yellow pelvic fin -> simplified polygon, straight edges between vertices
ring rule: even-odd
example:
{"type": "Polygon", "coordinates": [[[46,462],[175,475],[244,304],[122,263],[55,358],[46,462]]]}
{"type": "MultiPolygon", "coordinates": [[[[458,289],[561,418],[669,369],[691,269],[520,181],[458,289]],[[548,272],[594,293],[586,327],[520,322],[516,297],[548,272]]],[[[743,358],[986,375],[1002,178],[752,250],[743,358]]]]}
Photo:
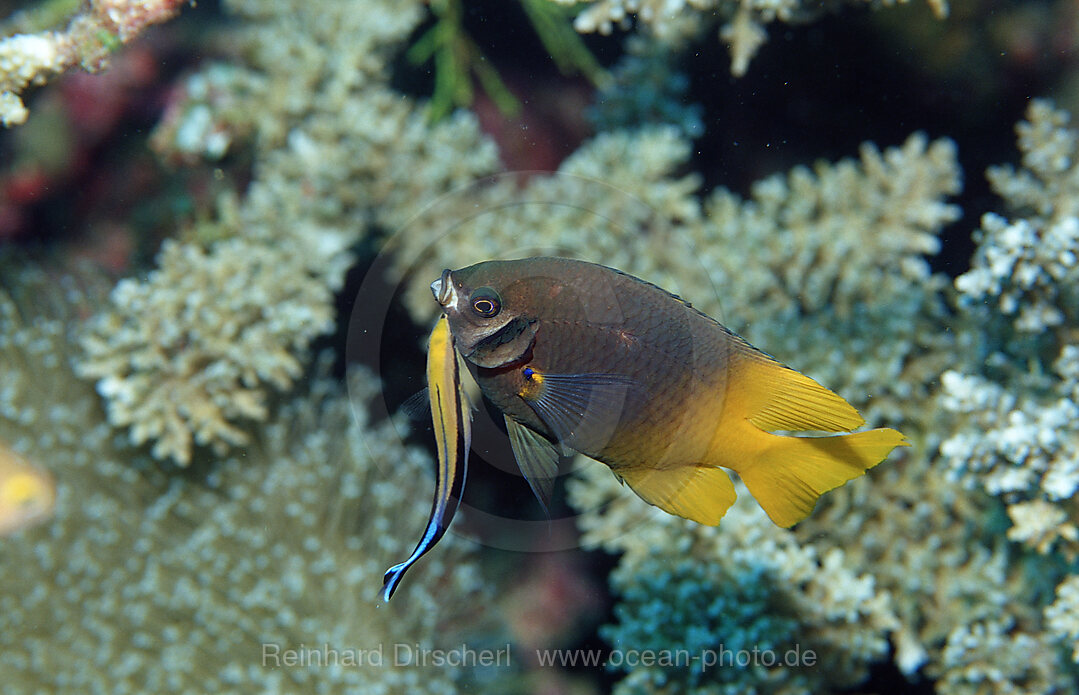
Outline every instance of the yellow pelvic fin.
{"type": "Polygon", "coordinates": [[[864,425],[864,420],[854,408],[841,397],[810,378],[786,366],[744,343],[740,343],[735,353],[740,359],[732,360],[726,404],[762,430],[813,430],[833,432],[848,431],[864,425]]]}
{"type": "Polygon", "coordinates": [[[895,447],[909,445],[903,435],[894,429],[883,428],[858,433],[821,437],[791,437],[758,432],[759,437],[764,438],[762,450],[737,469],[750,492],[774,522],[781,527],[792,526],[808,516],[820,495],[840,486],[881,462],[895,447]]]}
{"type": "Polygon", "coordinates": [[[617,469],[616,473],[645,501],[669,513],[706,525],[717,525],[736,498],[734,486],[727,472],[721,469],[694,465],[687,465],[674,468],[664,469],[637,468],[617,469]]]}

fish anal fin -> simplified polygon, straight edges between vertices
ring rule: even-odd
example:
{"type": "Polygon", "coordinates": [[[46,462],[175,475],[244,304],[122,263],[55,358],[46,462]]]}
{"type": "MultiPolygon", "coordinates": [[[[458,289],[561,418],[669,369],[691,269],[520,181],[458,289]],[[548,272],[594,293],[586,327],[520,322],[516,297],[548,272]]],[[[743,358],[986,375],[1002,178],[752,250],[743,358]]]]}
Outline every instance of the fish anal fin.
{"type": "Polygon", "coordinates": [[[754,497],[775,524],[788,528],[809,516],[821,495],[859,476],[882,461],[895,447],[910,445],[901,433],[893,429],[883,428],[850,434],[818,437],[791,437],[759,432],[765,445],[748,463],[738,466],[737,471],[754,497]]]}
{"type": "Polygon", "coordinates": [[[743,343],[734,354],[739,358],[731,361],[731,375],[728,384],[728,404],[757,427],[765,431],[782,430],[802,431],[809,430],[832,432],[850,431],[864,425],[864,419],[845,399],[810,378],[743,343]]]}
{"type": "Polygon", "coordinates": [[[690,464],[671,468],[657,469],[638,467],[617,469],[617,475],[645,501],[669,513],[706,525],[718,525],[721,519],[736,499],[735,489],[727,472],[718,468],[690,464]]]}

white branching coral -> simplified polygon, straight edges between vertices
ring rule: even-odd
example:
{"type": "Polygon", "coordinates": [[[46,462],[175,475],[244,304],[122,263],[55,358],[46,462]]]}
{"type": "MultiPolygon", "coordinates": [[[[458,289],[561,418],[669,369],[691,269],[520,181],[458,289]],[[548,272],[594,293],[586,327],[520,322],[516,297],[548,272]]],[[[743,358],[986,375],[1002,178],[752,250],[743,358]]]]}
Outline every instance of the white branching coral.
{"type": "MultiPolygon", "coordinates": [[[[980,358],[973,367],[943,373],[940,404],[952,417],[952,428],[939,450],[950,474],[971,489],[980,488],[1002,500],[1011,523],[1006,537],[1047,556],[1046,562],[1074,561],[1079,549],[1079,343],[1075,330],[1079,317],[1079,190],[1079,134],[1067,127],[1068,116],[1044,101],[1033,101],[1024,120],[1017,127],[1023,168],[995,167],[988,172],[992,185],[1018,217],[1011,220],[996,214],[984,215],[971,270],[956,279],[961,318],[973,324],[980,358]]],[[[972,661],[961,641],[949,646],[956,664],[970,664],[955,672],[970,688],[956,688],[957,692],[980,691],[1003,667],[991,654],[1025,654],[1012,668],[1012,683],[1023,683],[1019,662],[1030,659],[1032,675],[1045,670],[1039,655],[1046,652],[1044,645],[1015,642],[1009,628],[989,624],[975,637],[981,643],[972,661]]],[[[1068,600],[1075,584],[1074,575],[1058,585],[1058,601],[1044,611],[1049,635],[1031,632],[1036,643],[1054,637],[1071,646],[1075,642],[1067,626],[1068,600]]]]}
{"type": "Polygon", "coordinates": [[[957,628],[949,637],[942,655],[945,671],[943,677],[937,684],[937,691],[949,695],[981,695],[989,693],[1037,693],[1064,691],[1069,685],[1057,666],[1054,647],[1043,634],[1032,634],[1018,630],[1010,617],[1004,615],[957,628]]]}
{"type": "Polygon", "coordinates": [[[7,127],[24,123],[29,113],[19,96],[28,85],[44,83],[48,78],[77,64],[90,71],[103,68],[111,51],[135,38],[148,26],[170,19],[177,13],[184,0],[90,0],[82,12],[74,17],[63,32],[48,31],[37,34],[18,34],[0,39],[0,124],[7,127]]]}
{"type": "MultiPolygon", "coordinates": [[[[767,38],[766,25],[776,21],[787,23],[808,22],[820,15],[822,7],[835,7],[843,4],[842,0],[831,0],[825,3],[802,0],[585,0],[587,6],[576,18],[574,25],[578,32],[610,34],[615,28],[628,29],[634,15],[661,38],[683,35],[709,23],[710,19],[718,16],[724,23],[720,29],[720,38],[729,46],[731,57],[731,73],[736,77],[744,75],[752,58],[767,38]]],[[[868,4],[875,7],[905,3],[909,0],[843,0],[848,4],[868,4]]],[[[948,13],[948,0],[927,0],[935,15],[943,19],[948,13]]],[[[563,4],[580,4],[579,0],[551,0],[563,4]]]]}
{"type": "MultiPolygon", "coordinates": [[[[388,652],[382,665],[340,661],[399,643],[452,649],[465,637],[448,626],[462,624],[460,607],[483,605],[479,576],[461,540],[449,535],[416,569],[392,606],[377,606],[376,596],[385,568],[401,557],[400,534],[421,531],[427,514],[425,472],[432,465],[426,453],[404,446],[392,422],[371,423],[364,403],[379,389],[370,373],[353,373],[347,398],[342,384],[325,376],[330,364],[323,360],[305,389],[277,407],[243,450],[200,469],[167,476],[148,456],[115,437],[89,384],[75,377],[68,363],[70,320],[37,310],[12,311],[14,304],[0,291],[0,439],[46,466],[59,485],[55,518],[0,543],[0,664],[7,692],[305,692],[454,693],[459,669],[420,663],[396,666],[388,652]],[[336,660],[311,669],[264,662],[264,655],[325,646],[338,651],[336,660]]],[[[88,304],[69,290],[66,299],[80,308],[88,304]]],[[[485,630],[470,612],[469,629],[485,630]]]]}
{"type": "Polygon", "coordinates": [[[1049,628],[1063,644],[1072,645],[1072,658],[1074,662],[1079,663],[1079,575],[1068,578],[1059,585],[1056,590],[1056,600],[1045,609],[1045,618],[1049,628]]]}
{"type": "Polygon", "coordinates": [[[1009,538],[1026,543],[1043,554],[1053,550],[1058,540],[1063,540],[1074,549],[1079,548],[1079,531],[1075,525],[1079,517],[1074,498],[1079,486],[1079,409],[1075,397],[1079,392],[1079,380],[1067,377],[1079,367],[1079,346],[1067,346],[1054,367],[1061,380],[1055,385],[1056,399],[1027,395],[981,377],[949,371],[942,376],[942,404],[945,409],[963,417],[963,427],[941,444],[941,452],[954,474],[971,487],[977,485],[1006,500],[1013,526],[1008,532],[1009,538]]]}
{"type": "Polygon", "coordinates": [[[956,429],[940,449],[954,474],[1005,499],[1014,525],[1008,535],[1045,553],[1057,549],[1058,541],[1064,540],[1063,551],[1079,552],[1079,510],[1074,499],[1079,487],[1079,344],[1073,330],[1079,319],[1079,147],[1079,134],[1067,128],[1068,115],[1042,100],[1030,104],[1026,120],[1017,125],[1023,168],[995,167],[988,172],[994,188],[1021,217],[1013,221],[992,213],[983,218],[971,270],[956,279],[961,307],[984,331],[997,324],[996,334],[986,338],[987,368],[993,374],[969,374],[953,371],[943,374],[943,407],[959,416],[956,429]]]}
{"type": "Polygon", "coordinates": [[[97,381],[98,392],[106,399],[110,421],[116,426],[129,427],[131,440],[137,444],[153,439],[155,456],[188,465],[194,445],[211,446],[219,455],[230,445],[246,443],[248,436],[238,422],[265,419],[267,395],[273,390],[287,390],[303,370],[303,356],[313,337],[332,329],[334,314],[330,289],[306,272],[293,254],[232,239],[205,251],[196,245],[166,242],[159,257],[159,267],[145,280],[123,279],[111,293],[109,308],[95,320],[81,342],[86,354],[79,364],[80,375],[97,381]]]}
{"type": "Polygon", "coordinates": [[[964,304],[969,308],[991,300],[1005,316],[1014,316],[1016,331],[1032,333],[1067,323],[1073,326],[1079,321],[1079,133],[1067,127],[1070,114],[1053,108],[1047,100],[1034,100],[1029,107],[1026,120],[1016,127],[1023,168],[1017,171],[1009,166],[991,167],[987,174],[994,189],[1020,217],[1012,221],[994,213],[985,215],[976,237],[979,244],[970,270],[955,280],[964,304]]]}

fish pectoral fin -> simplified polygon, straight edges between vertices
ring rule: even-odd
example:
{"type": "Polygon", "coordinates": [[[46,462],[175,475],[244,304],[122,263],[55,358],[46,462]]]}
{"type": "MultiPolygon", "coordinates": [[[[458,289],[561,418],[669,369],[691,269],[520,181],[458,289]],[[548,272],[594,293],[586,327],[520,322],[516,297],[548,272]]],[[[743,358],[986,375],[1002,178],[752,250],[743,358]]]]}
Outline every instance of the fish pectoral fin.
{"type": "Polygon", "coordinates": [[[599,451],[607,445],[614,433],[634,390],[634,379],[623,375],[600,373],[537,375],[538,385],[522,396],[554,434],[566,455],[572,454],[574,450],[584,453],[599,451]]]}
{"type": "Polygon", "coordinates": [[[519,467],[541,506],[548,519],[554,481],[557,474],[559,453],[554,444],[540,434],[505,415],[506,426],[512,449],[519,467]]]}
{"type": "Polygon", "coordinates": [[[632,468],[619,468],[617,474],[637,495],[650,504],[672,514],[706,525],[716,526],[736,499],[736,491],[728,473],[720,468],[690,464],[668,469],[632,468]]]}
{"type": "Polygon", "coordinates": [[[430,417],[429,389],[425,387],[405,400],[400,406],[399,411],[405,414],[408,419],[416,421],[423,421],[430,417]]]}
{"type": "Polygon", "coordinates": [[[845,399],[806,376],[742,342],[734,351],[740,358],[732,362],[732,378],[728,391],[728,407],[736,407],[757,427],[766,431],[783,430],[798,431],[813,430],[831,432],[849,431],[864,425],[864,419],[845,399]]]}

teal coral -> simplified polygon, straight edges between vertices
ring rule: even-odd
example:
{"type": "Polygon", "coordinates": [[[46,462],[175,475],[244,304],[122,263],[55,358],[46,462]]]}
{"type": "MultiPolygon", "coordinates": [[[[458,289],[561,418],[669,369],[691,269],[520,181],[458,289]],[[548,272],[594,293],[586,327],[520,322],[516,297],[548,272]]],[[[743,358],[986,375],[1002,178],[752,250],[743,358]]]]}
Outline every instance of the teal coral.
{"type": "Polygon", "coordinates": [[[789,607],[777,605],[775,582],[762,567],[752,565],[735,567],[703,563],[689,556],[673,563],[670,558],[658,556],[645,561],[631,573],[620,568],[611,577],[612,586],[621,598],[614,612],[619,622],[600,631],[615,650],[633,649],[659,656],[666,655],[674,663],[631,669],[623,662],[623,668],[631,671],[630,677],[619,683],[617,694],[703,692],[707,689],[719,692],[755,693],[761,684],[776,678],[763,663],[734,664],[733,658],[756,653],[784,654],[797,643],[798,620],[789,607]],[[701,656],[708,655],[708,662],[702,663],[701,656]],[[718,663],[722,653],[725,663],[718,663]]]}
{"type": "MultiPolygon", "coordinates": [[[[91,388],[71,372],[70,318],[0,294],[0,373],[5,389],[0,398],[0,437],[47,467],[59,482],[56,519],[0,545],[0,663],[7,692],[237,692],[265,691],[337,692],[361,688],[384,693],[455,692],[456,669],[408,666],[277,668],[262,664],[262,645],[372,649],[397,642],[435,644],[445,625],[478,589],[478,576],[458,541],[449,537],[422,567],[406,599],[392,610],[378,608],[372,599],[385,567],[400,550],[390,529],[422,529],[426,508],[412,503],[430,458],[414,449],[403,448],[392,423],[372,424],[361,404],[378,390],[369,374],[353,374],[350,401],[338,383],[316,375],[303,392],[276,407],[240,455],[223,458],[192,476],[170,477],[112,434],[91,388]],[[424,588],[436,586],[457,600],[446,602],[424,588]]],[[[22,273],[17,282],[47,296],[53,290],[22,273]]],[[[87,304],[74,288],[63,299],[74,307],[87,304]]]]}
{"type": "MultiPolygon", "coordinates": [[[[888,593],[879,589],[871,575],[854,573],[844,551],[834,547],[819,555],[815,547],[801,544],[792,532],[773,526],[741,486],[739,499],[718,527],[707,527],[649,510],[645,503],[629,494],[600,465],[590,465],[567,487],[572,505],[583,512],[579,518],[585,547],[623,553],[610,581],[623,600],[615,610],[623,624],[606,632],[609,638],[620,639],[657,629],[657,621],[669,621],[669,630],[681,632],[681,644],[700,646],[704,635],[692,636],[696,631],[706,632],[715,651],[719,642],[728,648],[751,635],[782,648],[780,654],[797,645],[814,653],[816,665],[812,670],[780,663],[759,681],[744,673],[712,671],[688,692],[708,693],[725,683],[746,692],[773,693],[819,693],[826,685],[854,685],[865,678],[868,665],[887,654],[889,633],[898,626],[888,593]],[[720,602],[752,599],[768,606],[768,613],[738,624],[716,614],[711,621],[678,608],[692,596],[705,601],[705,594],[720,602]],[[638,589],[647,585],[654,589],[653,600],[643,602],[638,589]],[[661,568],[666,568],[670,582],[655,583],[661,568]],[[736,582],[761,581],[760,590],[736,582]],[[665,605],[663,618],[654,614],[665,605]],[[684,570],[693,565],[703,572],[684,570]]],[[[659,678],[670,678],[673,689],[658,692],[686,692],[698,663],[665,675],[646,669],[634,669],[624,680],[627,693],[659,678]]],[[[638,646],[626,641],[612,643],[612,647],[626,649],[638,646]]]]}

